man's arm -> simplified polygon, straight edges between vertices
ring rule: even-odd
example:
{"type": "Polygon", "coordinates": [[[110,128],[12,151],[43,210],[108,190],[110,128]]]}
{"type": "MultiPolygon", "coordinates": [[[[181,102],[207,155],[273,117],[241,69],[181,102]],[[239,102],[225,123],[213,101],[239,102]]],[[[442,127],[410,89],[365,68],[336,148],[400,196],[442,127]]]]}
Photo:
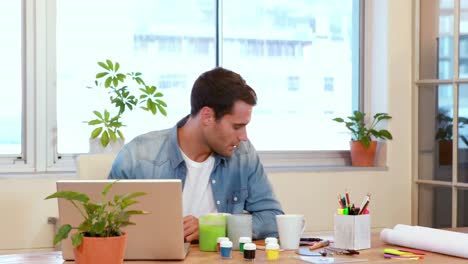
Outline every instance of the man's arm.
{"type": "Polygon", "coordinates": [[[245,209],[253,215],[253,239],[262,239],[269,236],[278,237],[276,221],[276,215],[284,214],[280,204],[274,195],[272,187],[267,177],[263,167],[257,154],[255,151],[249,154],[249,165],[252,169],[248,181],[248,185],[249,195],[246,201],[245,209]]]}

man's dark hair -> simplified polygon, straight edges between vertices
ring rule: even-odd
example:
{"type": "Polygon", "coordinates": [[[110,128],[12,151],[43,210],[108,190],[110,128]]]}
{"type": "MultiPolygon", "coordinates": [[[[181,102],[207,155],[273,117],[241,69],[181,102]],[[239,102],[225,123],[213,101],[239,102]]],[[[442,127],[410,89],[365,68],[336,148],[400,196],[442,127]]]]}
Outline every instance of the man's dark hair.
{"type": "Polygon", "coordinates": [[[257,99],[255,91],[251,87],[247,85],[245,81],[239,74],[221,67],[217,67],[200,75],[194,83],[191,94],[191,115],[194,116],[205,106],[212,108],[215,113],[215,119],[218,120],[227,114],[231,113],[234,103],[240,100],[252,106],[256,105],[257,99]]]}

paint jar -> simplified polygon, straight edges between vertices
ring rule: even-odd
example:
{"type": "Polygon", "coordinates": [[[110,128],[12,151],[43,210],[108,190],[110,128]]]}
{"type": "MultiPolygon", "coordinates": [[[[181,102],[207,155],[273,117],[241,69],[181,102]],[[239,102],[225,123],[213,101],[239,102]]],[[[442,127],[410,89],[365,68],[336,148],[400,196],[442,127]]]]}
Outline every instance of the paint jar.
{"type": "Polygon", "coordinates": [[[217,240],[217,249],[219,253],[220,251],[220,245],[222,241],[229,241],[229,238],[227,237],[218,237],[217,240]]]}
{"type": "Polygon", "coordinates": [[[221,258],[231,258],[231,255],[233,243],[231,241],[227,240],[228,241],[222,241],[220,244],[220,254],[221,258]]]}
{"type": "Polygon", "coordinates": [[[243,252],[244,250],[244,245],[247,243],[251,243],[252,241],[253,240],[249,237],[240,237],[239,240],[239,248],[240,252],[243,252]]]}
{"type": "Polygon", "coordinates": [[[253,261],[255,259],[256,245],[253,243],[245,243],[243,246],[244,260],[253,261]]]}
{"type": "Polygon", "coordinates": [[[209,214],[199,217],[199,247],[200,251],[206,251],[217,252],[217,237],[226,237],[226,216],[221,214],[209,214]]]}
{"type": "Polygon", "coordinates": [[[278,243],[272,242],[273,243],[268,243],[265,248],[266,252],[267,261],[268,260],[277,260],[279,257],[279,248],[280,248],[278,243]]]}
{"type": "Polygon", "coordinates": [[[278,239],[275,237],[269,237],[265,238],[265,245],[269,244],[270,243],[278,243],[278,239]]]}

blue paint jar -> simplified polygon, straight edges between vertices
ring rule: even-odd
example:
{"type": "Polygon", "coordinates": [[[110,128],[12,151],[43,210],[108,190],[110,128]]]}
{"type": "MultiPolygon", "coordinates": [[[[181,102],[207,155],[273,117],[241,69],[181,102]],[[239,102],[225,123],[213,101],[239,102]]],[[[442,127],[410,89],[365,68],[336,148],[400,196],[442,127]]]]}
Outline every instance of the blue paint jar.
{"type": "Polygon", "coordinates": [[[220,246],[220,252],[221,258],[231,258],[231,255],[233,243],[230,241],[221,241],[220,246]]]}

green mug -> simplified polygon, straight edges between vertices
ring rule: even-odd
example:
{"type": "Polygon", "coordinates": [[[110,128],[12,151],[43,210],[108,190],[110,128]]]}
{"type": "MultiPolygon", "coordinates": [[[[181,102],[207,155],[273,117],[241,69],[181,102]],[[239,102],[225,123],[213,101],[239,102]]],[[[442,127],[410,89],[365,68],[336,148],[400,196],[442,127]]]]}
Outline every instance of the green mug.
{"type": "Polygon", "coordinates": [[[210,214],[199,217],[199,247],[200,251],[206,251],[217,252],[217,237],[226,237],[226,218],[225,214],[210,214]]]}

